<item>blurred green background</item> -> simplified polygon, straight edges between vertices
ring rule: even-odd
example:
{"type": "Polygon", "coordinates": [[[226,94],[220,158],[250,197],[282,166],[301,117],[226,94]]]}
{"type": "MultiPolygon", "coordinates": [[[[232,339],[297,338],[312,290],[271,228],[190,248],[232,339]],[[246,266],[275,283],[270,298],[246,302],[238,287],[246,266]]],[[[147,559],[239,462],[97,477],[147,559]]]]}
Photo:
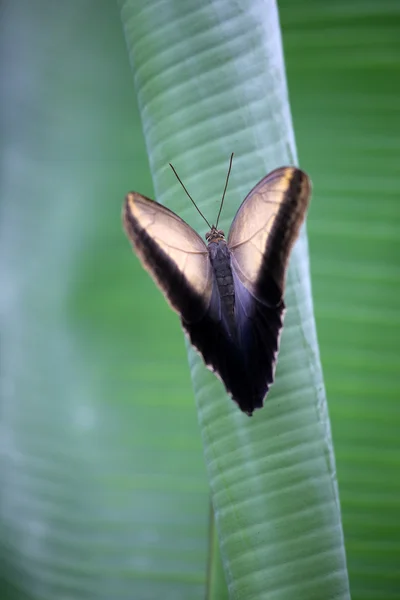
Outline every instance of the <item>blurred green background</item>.
{"type": "MultiPolygon", "coordinates": [[[[66,4],[43,0],[7,0],[0,6],[1,130],[0,226],[1,308],[0,419],[0,599],[151,598],[196,599],[204,596],[207,557],[208,489],[183,337],[177,319],[133,256],[120,227],[120,209],[125,192],[133,188],[152,197],[152,186],[118,7],[108,0],[71,0],[66,4]]],[[[315,312],[334,440],[352,599],[400,599],[400,453],[399,362],[400,220],[398,151],[400,144],[400,4],[395,0],[368,1],[280,0],[279,5],[291,103],[301,166],[310,173],[315,187],[308,223],[315,312]]]]}

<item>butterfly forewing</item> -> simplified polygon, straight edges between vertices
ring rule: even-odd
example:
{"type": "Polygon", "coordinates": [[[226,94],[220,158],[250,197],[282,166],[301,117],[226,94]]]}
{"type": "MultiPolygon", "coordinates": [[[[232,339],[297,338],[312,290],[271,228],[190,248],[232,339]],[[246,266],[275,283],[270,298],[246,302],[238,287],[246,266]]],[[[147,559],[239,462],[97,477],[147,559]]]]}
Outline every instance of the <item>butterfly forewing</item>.
{"type": "Polygon", "coordinates": [[[137,193],[133,192],[126,196],[123,218],[124,228],[143,264],[157,284],[165,294],[172,307],[187,320],[191,320],[200,318],[210,303],[213,281],[213,276],[206,245],[198,234],[186,223],[174,213],[165,207],[137,193]]]}
{"type": "Polygon", "coordinates": [[[283,294],[285,274],[290,250],[296,238],[307,209],[310,193],[310,184],[308,176],[302,171],[294,167],[283,167],[272,172],[259,182],[247,196],[238,210],[229,232],[228,243],[232,257],[232,265],[243,284],[253,295],[257,295],[257,285],[264,271],[268,270],[283,294]]]}

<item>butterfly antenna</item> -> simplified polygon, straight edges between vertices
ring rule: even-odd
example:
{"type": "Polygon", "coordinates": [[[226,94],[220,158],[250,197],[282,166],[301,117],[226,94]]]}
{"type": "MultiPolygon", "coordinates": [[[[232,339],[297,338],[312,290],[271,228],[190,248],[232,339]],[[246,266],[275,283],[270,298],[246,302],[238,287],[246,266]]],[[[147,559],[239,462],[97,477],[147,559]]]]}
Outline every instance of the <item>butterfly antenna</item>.
{"type": "Polygon", "coordinates": [[[232,153],[230,157],[230,160],[229,167],[227,175],[224,189],[221,202],[219,211],[215,227],[217,228],[223,205],[226,191],[227,189],[229,178],[231,170],[234,153],[232,153]]]}
{"type": "Polygon", "coordinates": [[[198,207],[191,196],[180,178],[175,169],[171,163],[169,163],[169,164],[175,175],[178,180],[189,198],[195,207],[198,212],[205,221],[211,230],[213,228],[212,227],[208,221],[198,207]]]}

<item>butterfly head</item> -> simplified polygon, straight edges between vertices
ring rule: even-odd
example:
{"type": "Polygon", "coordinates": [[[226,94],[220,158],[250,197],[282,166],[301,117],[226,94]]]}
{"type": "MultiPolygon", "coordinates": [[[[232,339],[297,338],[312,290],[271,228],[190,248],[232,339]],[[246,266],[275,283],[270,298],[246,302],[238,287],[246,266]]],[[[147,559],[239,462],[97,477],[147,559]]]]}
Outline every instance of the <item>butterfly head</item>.
{"type": "Polygon", "coordinates": [[[207,232],[205,236],[206,240],[209,244],[215,242],[225,241],[225,236],[224,231],[221,230],[214,226],[212,226],[210,231],[207,232]]]}

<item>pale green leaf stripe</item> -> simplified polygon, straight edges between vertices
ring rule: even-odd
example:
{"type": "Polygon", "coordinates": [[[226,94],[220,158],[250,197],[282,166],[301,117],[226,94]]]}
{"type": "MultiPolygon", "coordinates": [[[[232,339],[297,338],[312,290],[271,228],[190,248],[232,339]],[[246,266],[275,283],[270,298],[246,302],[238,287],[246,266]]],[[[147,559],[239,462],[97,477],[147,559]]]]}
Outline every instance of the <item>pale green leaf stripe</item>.
{"type": "MultiPolygon", "coordinates": [[[[207,466],[226,576],[231,598],[302,599],[349,598],[349,592],[331,435],[314,325],[306,238],[304,231],[291,263],[286,300],[288,307],[276,382],[265,408],[250,419],[240,413],[223,392],[220,384],[205,368],[191,349],[189,355],[207,466]]],[[[122,18],[130,54],[157,199],[177,211],[203,234],[205,229],[170,173],[167,162],[172,161],[203,210],[212,220],[222,188],[229,154],[233,150],[236,155],[222,227],[227,228],[245,192],[268,171],[277,166],[297,162],[288,101],[277,11],[275,2],[181,1],[150,2],[142,0],[120,1],[122,18]]]]}

